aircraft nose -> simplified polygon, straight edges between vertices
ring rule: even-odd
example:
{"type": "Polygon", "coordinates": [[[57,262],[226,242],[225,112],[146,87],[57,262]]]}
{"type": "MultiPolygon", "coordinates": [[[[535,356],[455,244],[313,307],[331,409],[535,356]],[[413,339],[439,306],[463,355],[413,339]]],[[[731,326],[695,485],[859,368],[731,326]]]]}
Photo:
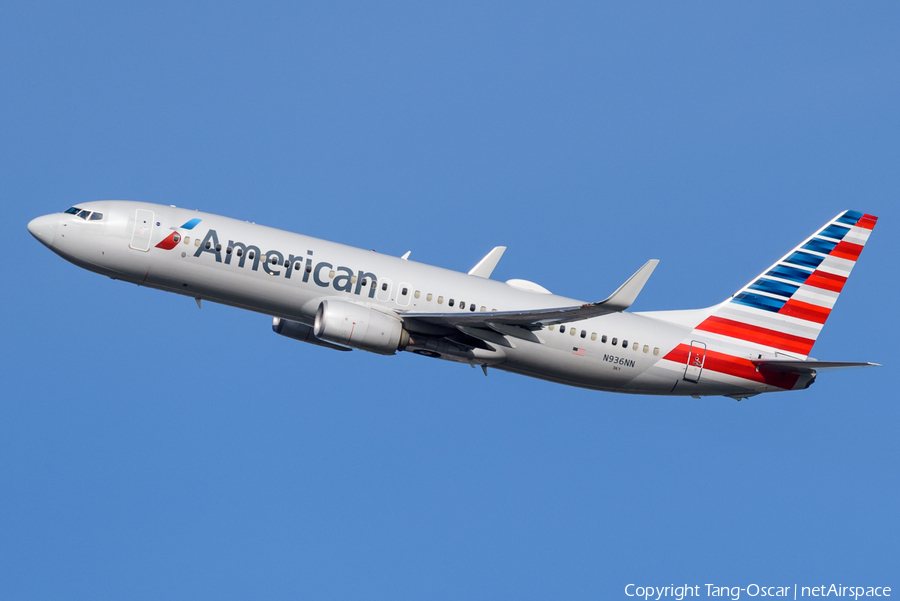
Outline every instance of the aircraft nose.
{"type": "Polygon", "coordinates": [[[51,247],[53,244],[59,219],[58,215],[45,215],[31,220],[28,224],[28,231],[39,241],[46,246],[51,247]]]}

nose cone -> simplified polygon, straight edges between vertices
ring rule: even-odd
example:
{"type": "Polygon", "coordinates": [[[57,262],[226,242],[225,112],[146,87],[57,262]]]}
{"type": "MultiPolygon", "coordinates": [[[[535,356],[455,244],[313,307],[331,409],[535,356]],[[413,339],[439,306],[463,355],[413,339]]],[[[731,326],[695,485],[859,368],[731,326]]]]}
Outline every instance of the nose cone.
{"type": "Polygon", "coordinates": [[[59,218],[58,215],[46,215],[34,219],[28,223],[28,230],[35,238],[47,247],[52,247],[58,225],[59,218]]]}

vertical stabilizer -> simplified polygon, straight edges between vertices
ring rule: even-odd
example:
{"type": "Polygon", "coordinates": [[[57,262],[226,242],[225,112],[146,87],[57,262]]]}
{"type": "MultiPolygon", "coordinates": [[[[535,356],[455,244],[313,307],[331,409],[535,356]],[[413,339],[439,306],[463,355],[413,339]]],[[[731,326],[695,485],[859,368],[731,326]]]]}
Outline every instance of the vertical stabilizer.
{"type": "Polygon", "coordinates": [[[749,343],[756,347],[769,347],[772,351],[805,358],[810,352],[877,221],[877,217],[853,211],[845,211],[833,219],[721,305],[695,329],[725,337],[731,342],[749,343]]]}

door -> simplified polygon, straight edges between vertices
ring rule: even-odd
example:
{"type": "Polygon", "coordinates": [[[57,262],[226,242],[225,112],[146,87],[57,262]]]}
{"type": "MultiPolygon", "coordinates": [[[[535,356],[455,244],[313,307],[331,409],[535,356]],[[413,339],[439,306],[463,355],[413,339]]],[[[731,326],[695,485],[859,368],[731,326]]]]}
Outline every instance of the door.
{"type": "Polygon", "coordinates": [[[690,382],[699,382],[702,369],[705,362],[706,348],[705,342],[692,341],[685,371],[683,379],[690,382]]]}
{"type": "Polygon", "coordinates": [[[134,227],[130,248],[141,251],[148,251],[150,246],[154,213],[151,211],[141,209],[136,210],[134,227]]]}
{"type": "Polygon", "coordinates": [[[389,279],[381,279],[377,281],[377,288],[375,298],[380,301],[389,301],[391,292],[392,285],[392,281],[389,279]]]}
{"type": "Polygon", "coordinates": [[[407,306],[413,293],[411,284],[401,282],[398,286],[397,294],[396,303],[401,306],[407,306]]]}

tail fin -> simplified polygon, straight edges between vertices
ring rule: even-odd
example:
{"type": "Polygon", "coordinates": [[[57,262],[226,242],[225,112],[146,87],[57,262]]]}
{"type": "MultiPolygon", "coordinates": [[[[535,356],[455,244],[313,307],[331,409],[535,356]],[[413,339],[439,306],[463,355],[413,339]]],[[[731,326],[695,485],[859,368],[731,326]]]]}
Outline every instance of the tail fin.
{"type": "Polygon", "coordinates": [[[757,347],[769,347],[774,351],[804,358],[808,356],[877,220],[874,216],[853,211],[845,211],[837,216],[720,306],[695,329],[720,335],[740,344],[750,343],[757,347]]]}

